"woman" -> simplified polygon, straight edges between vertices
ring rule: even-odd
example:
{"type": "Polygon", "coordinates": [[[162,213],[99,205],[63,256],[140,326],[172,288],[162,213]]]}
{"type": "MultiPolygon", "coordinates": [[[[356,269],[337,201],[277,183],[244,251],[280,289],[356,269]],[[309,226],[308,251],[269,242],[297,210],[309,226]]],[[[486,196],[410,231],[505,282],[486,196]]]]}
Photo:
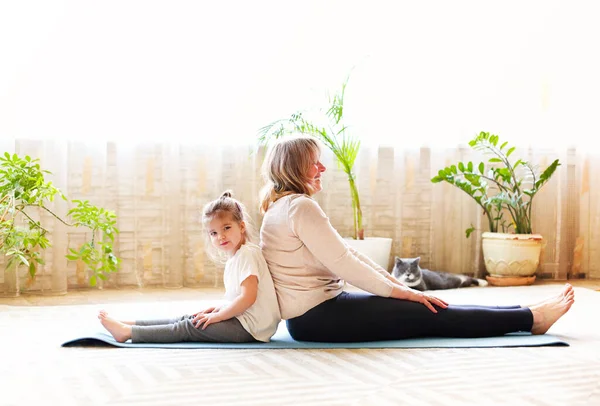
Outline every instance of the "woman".
{"type": "Polygon", "coordinates": [[[270,148],[262,169],[266,184],[262,191],[261,211],[265,214],[260,233],[262,250],[272,276],[282,316],[292,337],[297,340],[328,342],[350,342],[384,340],[431,336],[456,337],[475,337],[496,336],[518,331],[530,331],[534,334],[544,334],[556,320],[568,311],[574,301],[574,290],[568,283],[560,294],[541,303],[529,307],[513,306],[507,307],[453,306],[434,296],[408,288],[367,257],[348,246],[332,226],[325,214],[312,196],[322,190],[321,177],[326,168],[320,161],[320,147],[316,139],[309,137],[282,138],[270,148]],[[352,293],[343,291],[344,280],[369,293],[352,293]]]}

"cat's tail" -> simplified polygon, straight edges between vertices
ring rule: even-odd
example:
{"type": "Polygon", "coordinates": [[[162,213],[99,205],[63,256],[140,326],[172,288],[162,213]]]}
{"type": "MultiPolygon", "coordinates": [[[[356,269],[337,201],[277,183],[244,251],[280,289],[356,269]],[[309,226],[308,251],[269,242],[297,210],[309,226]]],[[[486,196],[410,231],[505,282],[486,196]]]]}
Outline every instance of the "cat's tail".
{"type": "Polygon", "coordinates": [[[473,279],[477,284],[477,285],[481,287],[488,286],[488,282],[486,280],[477,278],[473,278],[473,279]]]}

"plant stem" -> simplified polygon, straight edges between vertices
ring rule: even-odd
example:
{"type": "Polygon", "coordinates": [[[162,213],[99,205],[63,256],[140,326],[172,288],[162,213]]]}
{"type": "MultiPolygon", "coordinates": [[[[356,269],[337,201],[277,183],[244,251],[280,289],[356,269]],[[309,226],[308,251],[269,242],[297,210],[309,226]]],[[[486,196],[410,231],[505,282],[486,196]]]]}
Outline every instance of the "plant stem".
{"type": "Polygon", "coordinates": [[[34,220],[23,210],[24,208],[25,207],[20,208],[17,205],[16,210],[21,213],[26,217],[37,227],[45,232],[48,232],[45,228],[40,225],[34,220]]]}
{"type": "MultiPolygon", "coordinates": [[[[512,210],[510,205],[507,206],[515,223],[516,228],[515,233],[531,233],[530,219],[531,215],[531,210],[529,210],[529,217],[527,214],[527,208],[520,207],[520,203],[522,195],[514,168],[511,164],[507,156],[500,150],[488,141],[485,146],[501,160],[510,173],[512,181],[512,192],[519,196],[518,206],[516,212],[512,210]],[[525,224],[520,224],[515,220],[524,218],[525,224]]],[[[534,177],[535,178],[534,171],[527,165],[534,177]]],[[[529,209],[532,206],[529,204],[529,209]]],[[[531,203],[531,196],[529,202],[531,203]]],[[[533,185],[535,186],[535,180],[533,185]]]]}
{"type": "MultiPolygon", "coordinates": [[[[513,191],[512,190],[503,185],[496,180],[485,175],[472,172],[468,172],[468,174],[480,177],[492,182],[497,185],[498,188],[503,191],[509,194],[513,191]]],[[[518,218],[517,214],[514,210],[510,205],[507,205],[507,208],[512,218],[514,219],[518,218]]],[[[489,230],[496,229],[492,232],[497,232],[497,224],[496,226],[489,230]]],[[[484,206],[480,204],[483,208],[484,206]]],[[[518,227],[517,223],[516,226],[518,227]]]]}
{"type": "Polygon", "coordinates": [[[495,225],[491,214],[487,207],[484,205],[479,201],[472,195],[462,189],[460,189],[476,201],[478,205],[480,205],[483,209],[486,216],[488,220],[489,227],[491,232],[496,232],[497,230],[497,225],[495,225]]]}
{"type": "Polygon", "coordinates": [[[510,172],[513,183],[513,191],[517,190],[515,191],[520,195],[522,194],[519,188],[517,178],[514,169],[509,160],[507,156],[499,149],[488,141],[487,140],[486,146],[490,151],[500,159],[501,159],[503,163],[510,172]]]}
{"type": "MultiPolygon", "coordinates": [[[[529,200],[527,209],[528,213],[527,219],[528,221],[528,229],[531,233],[531,228],[532,204],[533,199],[538,190],[539,190],[536,185],[536,179],[535,172],[529,163],[525,163],[525,165],[529,170],[531,174],[533,179],[532,182],[532,188],[533,192],[532,193],[530,197],[529,195],[529,200]]],[[[542,186],[541,184],[540,187],[542,186]]]]}
{"type": "Polygon", "coordinates": [[[498,186],[499,189],[501,189],[506,192],[510,192],[511,190],[494,179],[482,174],[478,174],[474,172],[465,172],[468,174],[477,176],[485,179],[490,181],[494,183],[498,186]]]}
{"type": "Polygon", "coordinates": [[[354,238],[360,240],[364,239],[364,230],[362,226],[362,213],[358,191],[355,180],[355,178],[351,171],[347,172],[351,195],[352,200],[354,223],[354,238]]]}
{"type": "MultiPolygon", "coordinates": [[[[11,205],[9,204],[7,204],[7,206],[4,212],[0,218],[0,222],[3,221],[4,221],[4,216],[5,218],[6,214],[10,208],[11,205]]],[[[5,202],[3,201],[10,197],[12,197],[7,194],[0,200],[0,203],[5,202]]]]}
{"type": "Polygon", "coordinates": [[[61,219],[60,217],[51,211],[51,210],[44,206],[28,205],[29,206],[41,207],[42,208],[48,212],[57,219],[64,224],[68,226],[73,227],[77,225],[75,224],[70,224],[61,219]]]}

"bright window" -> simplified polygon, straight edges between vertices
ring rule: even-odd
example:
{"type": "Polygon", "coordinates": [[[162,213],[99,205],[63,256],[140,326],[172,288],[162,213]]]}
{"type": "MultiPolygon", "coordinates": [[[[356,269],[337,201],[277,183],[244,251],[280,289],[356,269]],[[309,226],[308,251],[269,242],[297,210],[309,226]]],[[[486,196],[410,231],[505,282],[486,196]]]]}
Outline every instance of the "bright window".
{"type": "Polygon", "coordinates": [[[597,114],[600,110],[600,60],[597,56],[597,40],[600,36],[595,2],[573,1],[405,1],[225,1],[64,1],[1,2],[0,12],[0,137],[34,138],[85,138],[139,141],[162,140],[229,143],[252,142],[259,127],[302,108],[311,108],[327,102],[326,91],[334,92],[352,69],[347,95],[347,122],[365,142],[415,146],[423,144],[456,145],[483,129],[513,140],[561,145],[580,141],[589,135],[598,136],[597,114]]]}

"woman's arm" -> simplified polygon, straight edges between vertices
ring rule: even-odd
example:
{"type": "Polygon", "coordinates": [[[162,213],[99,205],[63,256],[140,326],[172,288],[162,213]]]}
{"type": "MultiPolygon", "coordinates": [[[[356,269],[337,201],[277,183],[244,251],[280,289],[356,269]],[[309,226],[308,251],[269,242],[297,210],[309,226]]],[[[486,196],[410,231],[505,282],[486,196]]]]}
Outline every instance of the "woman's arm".
{"type": "Polygon", "coordinates": [[[347,244],[349,250],[355,257],[371,266],[374,269],[378,272],[387,277],[389,274],[387,271],[378,264],[371,259],[371,258],[357,250],[351,246],[347,244]]]}
{"type": "Polygon", "coordinates": [[[198,315],[192,320],[196,328],[199,328],[202,324],[202,329],[204,329],[211,324],[230,319],[243,313],[255,303],[258,291],[258,278],[254,275],[249,275],[241,284],[241,294],[235,298],[232,302],[222,307],[216,312],[198,315]]]}
{"type": "Polygon", "coordinates": [[[360,260],[367,263],[374,269],[385,277],[395,285],[402,287],[407,286],[395,278],[388,272],[378,264],[374,262],[371,258],[363,254],[359,251],[350,246],[349,245],[349,249],[352,254],[360,260]]]}
{"type": "Polygon", "coordinates": [[[314,200],[307,197],[299,197],[291,202],[288,214],[288,224],[292,233],[299,238],[316,259],[320,262],[332,273],[359,288],[379,296],[389,297],[391,293],[394,283],[373,267],[353,254],[349,247],[336,230],[332,226],[324,212],[314,200]]]}
{"type": "Polygon", "coordinates": [[[379,266],[374,267],[369,264],[370,260],[364,261],[354,254],[338,233],[331,225],[326,215],[314,200],[306,198],[298,198],[293,202],[294,206],[290,208],[289,223],[292,230],[318,260],[324,264],[329,270],[353,285],[368,292],[380,296],[412,301],[424,304],[433,312],[437,312],[432,304],[445,308],[447,304],[442,300],[407,287],[398,281],[386,272],[379,272],[379,266]]]}
{"type": "Polygon", "coordinates": [[[434,304],[442,308],[447,308],[448,304],[444,301],[431,295],[426,295],[421,292],[408,287],[388,273],[387,271],[378,264],[373,261],[367,256],[356,250],[352,247],[349,247],[351,252],[358,258],[370,265],[381,274],[394,284],[394,287],[390,296],[397,299],[414,301],[423,304],[436,314],[437,310],[431,305],[434,304]]]}

